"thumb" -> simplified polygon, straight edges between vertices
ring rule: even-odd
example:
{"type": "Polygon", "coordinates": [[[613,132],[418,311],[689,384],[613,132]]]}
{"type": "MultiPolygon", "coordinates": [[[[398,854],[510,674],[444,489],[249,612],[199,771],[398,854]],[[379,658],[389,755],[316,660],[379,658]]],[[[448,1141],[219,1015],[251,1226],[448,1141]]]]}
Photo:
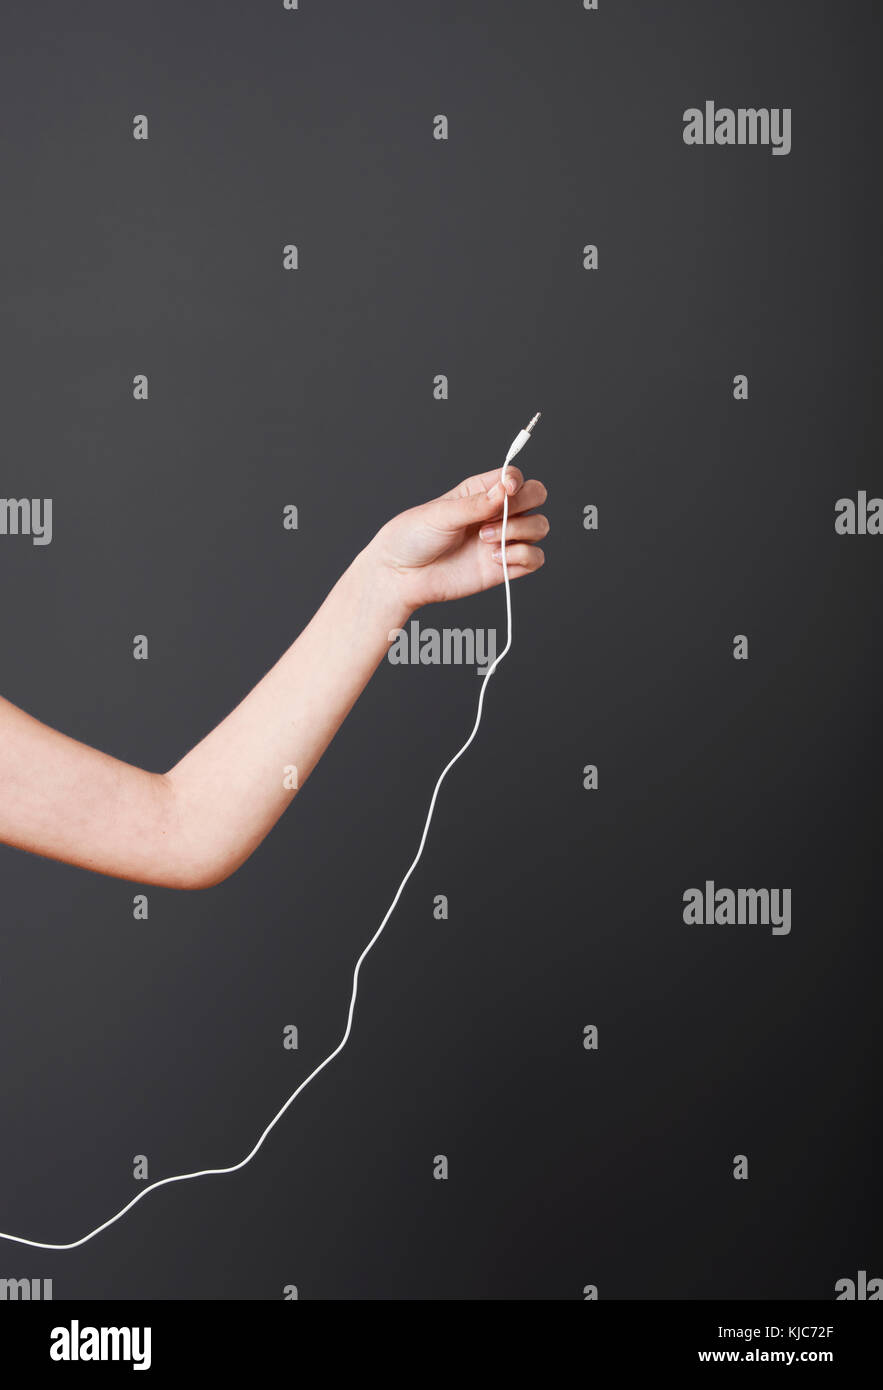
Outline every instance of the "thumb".
{"type": "Polygon", "coordinates": [[[445,531],[453,532],[479,524],[495,516],[503,509],[504,490],[511,496],[518,489],[518,478],[509,471],[504,482],[500,478],[487,490],[481,490],[466,496],[441,498],[427,505],[427,520],[431,525],[445,531]]]}

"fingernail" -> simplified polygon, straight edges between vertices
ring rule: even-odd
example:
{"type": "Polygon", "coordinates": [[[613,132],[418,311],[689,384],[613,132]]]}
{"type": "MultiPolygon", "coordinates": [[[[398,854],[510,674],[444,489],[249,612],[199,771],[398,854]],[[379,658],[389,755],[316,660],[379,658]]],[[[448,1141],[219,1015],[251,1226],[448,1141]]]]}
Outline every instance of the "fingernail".
{"type": "Polygon", "coordinates": [[[495,502],[502,499],[502,490],[499,482],[488,491],[487,496],[489,502],[495,502]]]}
{"type": "Polygon", "coordinates": [[[517,490],[517,479],[509,474],[505,481],[506,490],[511,496],[517,490]]]}
{"type": "Polygon", "coordinates": [[[496,560],[502,563],[502,551],[498,549],[492,552],[492,559],[496,560]]]}
{"type": "Polygon", "coordinates": [[[488,526],[482,527],[479,532],[480,538],[487,541],[490,541],[496,538],[496,527],[492,526],[488,526]]]}

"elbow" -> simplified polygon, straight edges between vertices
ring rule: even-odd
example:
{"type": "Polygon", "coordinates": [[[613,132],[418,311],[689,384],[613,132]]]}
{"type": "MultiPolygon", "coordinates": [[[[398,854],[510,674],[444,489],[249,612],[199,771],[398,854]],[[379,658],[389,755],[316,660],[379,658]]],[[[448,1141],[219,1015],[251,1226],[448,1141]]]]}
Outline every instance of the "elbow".
{"type": "Polygon", "coordinates": [[[223,871],[195,868],[173,873],[163,882],[164,886],[187,892],[195,892],[212,888],[223,882],[230,874],[223,871]]]}
{"type": "Polygon", "coordinates": [[[180,793],[172,774],[166,774],[161,780],[163,787],[163,806],[161,842],[157,848],[159,861],[153,880],[159,886],[190,892],[205,890],[218,886],[230,877],[249,856],[251,846],[245,854],[231,836],[195,810],[180,793]]]}
{"type": "Polygon", "coordinates": [[[241,862],[233,859],[209,856],[187,859],[179,863],[166,865],[160,880],[161,886],[189,892],[195,892],[214,888],[230,878],[241,862]]]}

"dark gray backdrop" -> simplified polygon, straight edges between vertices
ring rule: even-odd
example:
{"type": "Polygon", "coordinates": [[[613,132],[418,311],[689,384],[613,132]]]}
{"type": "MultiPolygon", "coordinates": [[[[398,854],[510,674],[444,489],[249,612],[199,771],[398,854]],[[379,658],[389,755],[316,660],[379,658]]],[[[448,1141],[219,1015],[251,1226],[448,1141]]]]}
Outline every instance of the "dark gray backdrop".
{"type": "MultiPolygon", "coordinates": [[[[389,516],[501,461],[510,439],[537,408],[545,416],[522,462],[550,488],[546,570],[514,588],[515,646],[490,688],[480,737],[445,785],[425,857],[366,970],[353,1039],[242,1173],[154,1193],[121,1223],[79,1251],[54,1255],[0,1243],[0,1277],[52,1277],[56,1297],[279,1298],[289,1282],[306,1298],[579,1298],[589,1282],[606,1298],[832,1297],[838,1277],[882,1273],[878,1203],[880,539],[834,535],[834,501],[861,488],[880,495],[879,9],[868,2],[680,3],[499,0],[304,0],[297,14],[273,3],[21,3],[5,5],[2,24],[2,493],[54,497],[53,544],[0,538],[0,691],[38,717],[119,757],[163,771],[225,714],[293,639],[351,557],[389,516]],[[681,893],[704,882],[793,888],[793,932],[683,925],[681,893]],[[793,108],[793,150],[685,148],[681,113],[704,103],[793,108]],[[433,922],[432,896],[449,894],[451,921],[433,922]],[[150,662],[132,660],[134,634],[150,635],[150,662]],[[732,660],[733,634],[749,635],[750,661],[732,660]],[[600,506],[599,534],[582,530],[585,504],[600,506]],[[297,274],[280,269],[287,242],[301,249],[297,274]],[[432,400],[434,374],[450,376],[450,401],[432,400]],[[300,507],[300,531],[282,531],[284,504],[300,507]],[[600,246],[599,271],[581,269],[586,242],[600,246]],[[600,790],[582,790],[581,769],[598,763],[600,790]],[[449,1155],[450,1180],[432,1180],[434,1154],[449,1155]],[[138,372],[150,376],[149,403],[130,396],[138,372]],[[732,1180],[734,1154],[749,1155],[749,1181],[732,1180]],[[732,400],[735,373],[749,375],[749,401],[732,400]],[[144,113],[151,139],[132,141],[132,116],[144,113]],[[581,1047],[587,1023],[601,1029],[597,1054],[581,1047]],[[450,118],[448,143],[431,139],[438,112],[450,118]]],[[[339,1039],[353,966],[413,854],[434,779],[471,724],[479,681],[463,668],[381,669],[295,806],[235,878],[201,895],[149,889],[150,921],[132,920],[133,885],[0,850],[0,1228],[52,1241],[77,1238],[133,1195],[132,1155],[147,1153],[152,1177],[239,1160],[287,1094],[339,1039]],[[282,1051],[284,1024],[300,1027],[300,1052],[282,1051]]],[[[503,625],[501,590],[420,616],[434,625],[503,625]]]]}

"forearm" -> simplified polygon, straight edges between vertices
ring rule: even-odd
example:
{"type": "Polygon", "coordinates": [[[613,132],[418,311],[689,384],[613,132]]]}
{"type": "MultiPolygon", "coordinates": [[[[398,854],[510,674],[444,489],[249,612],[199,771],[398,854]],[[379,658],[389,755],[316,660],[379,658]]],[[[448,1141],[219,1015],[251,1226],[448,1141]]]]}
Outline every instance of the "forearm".
{"type": "Polygon", "coordinates": [[[41,723],[9,703],[0,699],[0,840],[23,849],[125,879],[178,888],[201,888],[217,883],[234,871],[264,838],[309,775],[385,653],[390,630],[406,622],[408,610],[396,588],[395,578],[376,563],[370,546],[353,561],[298,639],[225,720],[165,775],[148,772],[107,755],[41,723]]]}
{"type": "MultiPolygon", "coordinates": [[[[446,495],[394,517],[353,561],[296,642],[222,723],[164,775],[144,771],[71,739],[0,698],[0,842],[125,879],[180,888],[207,887],[229,876],[255,849],[307,779],[388,648],[389,632],[404,625],[415,608],[476,593],[502,582],[502,558],[499,549],[504,476],[499,470],[470,478],[446,495]]],[[[534,572],[544,558],[534,543],[548,532],[548,522],[531,511],[545,499],[545,488],[537,481],[525,483],[512,467],[505,477],[505,493],[514,498],[508,519],[506,550],[510,578],[534,572]]]]}
{"type": "MultiPolygon", "coordinates": [[[[294,644],[230,714],[164,776],[173,802],[173,873],[181,886],[203,887],[220,881],[234,871],[263,839],[310,774],[388,649],[388,633],[406,622],[409,612],[390,572],[377,565],[370,545],[350,565],[294,644]]],[[[170,858],[167,835],[164,859],[170,858]]]]}

